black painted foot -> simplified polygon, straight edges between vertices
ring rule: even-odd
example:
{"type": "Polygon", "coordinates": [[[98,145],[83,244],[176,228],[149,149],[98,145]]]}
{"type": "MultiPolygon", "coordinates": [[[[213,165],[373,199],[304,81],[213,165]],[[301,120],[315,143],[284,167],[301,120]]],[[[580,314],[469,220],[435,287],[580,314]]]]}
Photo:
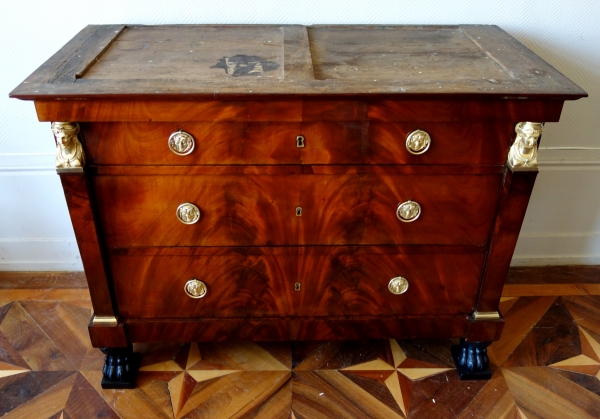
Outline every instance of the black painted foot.
{"type": "Polygon", "coordinates": [[[101,384],[102,389],[129,389],[134,388],[138,371],[141,363],[141,353],[134,353],[131,344],[127,347],[113,348],[101,348],[101,351],[106,355],[103,370],[103,378],[101,384]]]}
{"type": "Polygon", "coordinates": [[[489,367],[489,360],[486,349],[492,342],[467,342],[462,338],[460,344],[451,347],[451,351],[459,376],[461,380],[486,380],[491,378],[492,373],[489,367]]]}

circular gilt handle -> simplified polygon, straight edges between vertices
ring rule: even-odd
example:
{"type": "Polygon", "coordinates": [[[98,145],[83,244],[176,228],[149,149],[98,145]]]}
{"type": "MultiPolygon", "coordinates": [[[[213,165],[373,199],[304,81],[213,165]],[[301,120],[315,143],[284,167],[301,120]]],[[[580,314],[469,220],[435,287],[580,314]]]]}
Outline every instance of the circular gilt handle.
{"type": "Polygon", "coordinates": [[[418,155],[425,153],[429,149],[431,142],[431,138],[429,134],[425,131],[421,130],[415,130],[408,134],[406,142],[406,148],[411,154],[418,155]]]}
{"type": "Polygon", "coordinates": [[[421,206],[416,202],[410,200],[405,202],[398,205],[396,213],[398,219],[404,222],[412,222],[418,219],[421,214],[421,206]]]}
{"type": "Polygon", "coordinates": [[[207,287],[205,283],[194,278],[186,282],[184,289],[185,292],[189,297],[197,299],[201,298],[205,296],[207,292],[207,287]]]}
{"type": "Polygon", "coordinates": [[[168,140],[168,145],[170,150],[175,154],[182,156],[190,154],[194,149],[195,145],[195,141],[193,136],[185,131],[180,130],[172,133],[168,140]]]}
{"type": "Polygon", "coordinates": [[[388,288],[391,293],[399,295],[405,293],[407,290],[409,285],[407,279],[403,277],[396,277],[391,279],[388,285],[388,288]]]}
{"type": "Polygon", "coordinates": [[[201,214],[199,208],[192,203],[186,202],[179,205],[176,211],[176,215],[179,221],[185,224],[193,224],[197,222],[200,218],[201,214]]]}

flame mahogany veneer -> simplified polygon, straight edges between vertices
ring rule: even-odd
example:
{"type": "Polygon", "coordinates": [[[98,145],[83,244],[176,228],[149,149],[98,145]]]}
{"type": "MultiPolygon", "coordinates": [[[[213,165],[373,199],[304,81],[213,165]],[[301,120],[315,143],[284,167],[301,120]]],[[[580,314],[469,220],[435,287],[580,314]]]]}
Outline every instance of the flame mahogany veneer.
{"type": "MultiPolygon", "coordinates": [[[[80,137],[87,163],[83,169],[59,171],[90,289],[96,319],[117,319],[116,324],[91,322],[90,334],[95,347],[118,348],[133,342],[448,337],[479,341],[499,340],[503,319],[473,317],[474,313],[497,313],[501,291],[538,170],[512,171],[506,162],[518,122],[558,122],[564,101],[587,96],[585,92],[506,33],[494,26],[142,26],[88,26],[11,93],[12,97],[34,101],[40,121],[80,123],[80,137]],[[167,147],[169,136],[180,129],[195,137],[195,150],[181,157],[167,147]],[[410,154],[406,147],[407,134],[419,129],[430,133],[431,147],[421,155],[410,154]],[[407,201],[419,202],[422,213],[415,222],[403,223],[395,216],[398,204],[407,201]],[[187,201],[196,205],[202,213],[198,222],[188,226],[176,220],[176,208],[187,201]],[[205,297],[192,299],[184,291],[184,284],[194,277],[206,283],[205,297]],[[388,291],[389,280],[400,275],[408,280],[408,290],[399,296],[388,291]]],[[[120,359],[117,350],[107,352],[113,363],[120,359]]]]}

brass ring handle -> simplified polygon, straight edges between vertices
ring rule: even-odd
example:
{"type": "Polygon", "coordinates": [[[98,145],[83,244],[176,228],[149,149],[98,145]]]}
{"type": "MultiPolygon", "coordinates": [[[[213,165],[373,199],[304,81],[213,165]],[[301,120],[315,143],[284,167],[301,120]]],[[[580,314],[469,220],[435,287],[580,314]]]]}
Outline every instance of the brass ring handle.
{"type": "Polygon", "coordinates": [[[407,135],[406,147],[410,154],[419,155],[425,153],[429,149],[431,142],[431,138],[429,134],[425,131],[417,129],[413,131],[407,135]]]}
{"type": "Polygon", "coordinates": [[[397,208],[396,213],[398,219],[404,222],[412,222],[418,219],[421,214],[421,206],[416,202],[410,200],[403,203],[399,204],[397,208]]]}
{"type": "Polygon", "coordinates": [[[405,293],[407,291],[409,284],[407,279],[403,277],[396,277],[391,279],[388,285],[388,288],[391,293],[398,295],[405,293]]]}
{"type": "Polygon", "coordinates": [[[184,291],[189,297],[197,299],[202,298],[206,295],[207,291],[207,287],[205,283],[194,278],[188,281],[187,281],[184,287],[184,291]]]}
{"type": "Polygon", "coordinates": [[[168,146],[171,151],[175,154],[181,156],[188,155],[193,151],[195,146],[195,142],[194,137],[190,134],[182,130],[178,130],[171,134],[168,140],[168,146]]]}
{"type": "Polygon", "coordinates": [[[197,222],[200,218],[201,214],[199,208],[195,205],[191,203],[187,202],[179,205],[176,211],[176,215],[178,220],[184,224],[193,224],[197,222]]]}

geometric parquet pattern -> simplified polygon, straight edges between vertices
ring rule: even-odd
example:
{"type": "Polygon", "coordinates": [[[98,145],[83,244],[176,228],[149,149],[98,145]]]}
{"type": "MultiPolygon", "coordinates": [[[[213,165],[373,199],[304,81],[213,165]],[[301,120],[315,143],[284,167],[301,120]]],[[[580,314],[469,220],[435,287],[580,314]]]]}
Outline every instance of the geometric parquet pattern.
{"type": "Polygon", "coordinates": [[[341,419],[346,418],[514,418],[531,419],[600,418],[600,296],[544,297],[504,298],[500,306],[506,321],[503,338],[488,349],[494,375],[490,381],[460,381],[451,361],[449,347],[456,342],[449,340],[387,340],[259,343],[199,343],[136,345],[135,350],[144,354],[135,390],[101,390],[100,385],[103,356],[99,350],[91,348],[86,328],[91,314],[90,301],[0,301],[0,417],[4,419],[179,418],[341,419]]]}

